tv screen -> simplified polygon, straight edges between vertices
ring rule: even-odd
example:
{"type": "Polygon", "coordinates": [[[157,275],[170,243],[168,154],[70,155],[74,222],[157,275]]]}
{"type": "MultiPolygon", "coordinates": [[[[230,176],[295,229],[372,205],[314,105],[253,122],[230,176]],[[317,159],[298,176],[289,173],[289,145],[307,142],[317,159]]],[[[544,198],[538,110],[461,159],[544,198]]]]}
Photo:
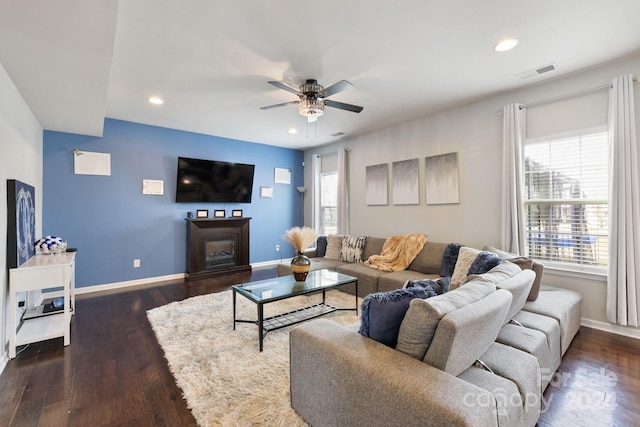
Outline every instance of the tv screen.
{"type": "Polygon", "coordinates": [[[255,165],[210,160],[206,160],[178,157],[176,202],[181,203],[224,202],[247,203],[251,202],[254,172],[255,165]]]}

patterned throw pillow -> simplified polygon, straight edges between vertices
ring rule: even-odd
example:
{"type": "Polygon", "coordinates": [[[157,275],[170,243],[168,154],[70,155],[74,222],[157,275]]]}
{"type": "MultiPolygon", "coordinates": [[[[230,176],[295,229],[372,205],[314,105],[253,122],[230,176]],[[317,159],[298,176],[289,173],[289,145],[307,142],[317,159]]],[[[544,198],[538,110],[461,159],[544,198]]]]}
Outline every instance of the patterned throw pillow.
{"type": "Polygon", "coordinates": [[[343,236],[342,241],[341,250],[339,256],[339,260],[341,261],[353,263],[363,263],[362,255],[363,251],[366,241],[366,236],[359,237],[355,236],[343,236]]]}
{"type": "Polygon", "coordinates": [[[342,237],[344,236],[338,235],[327,235],[327,245],[325,255],[325,259],[338,260],[340,255],[342,244],[342,237]]]}

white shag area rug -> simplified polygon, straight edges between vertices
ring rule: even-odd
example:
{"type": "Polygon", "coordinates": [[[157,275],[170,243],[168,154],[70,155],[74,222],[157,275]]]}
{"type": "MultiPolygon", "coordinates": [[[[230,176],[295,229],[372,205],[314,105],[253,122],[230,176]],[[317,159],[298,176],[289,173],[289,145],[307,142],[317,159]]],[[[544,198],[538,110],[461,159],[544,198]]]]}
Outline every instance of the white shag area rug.
{"type": "MultiPolygon", "coordinates": [[[[289,331],[297,325],[270,332],[265,336],[263,353],[259,352],[257,325],[246,323],[238,324],[233,331],[232,291],[194,297],[149,310],[147,315],[170,368],[199,426],[305,426],[304,420],[290,407],[289,356],[289,331]]],[[[264,305],[265,317],[290,311],[321,301],[321,294],[307,295],[264,305]]],[[[237,319],[257,320],[257,306],[238,293],[237,300],[237,319]]],[[[355,307],[355,296],[335,290],[327,291],[327,301],[337,307],[355,307]]],[[[348,326],[360,320],[354,311],[338,311],[322,316],[348,326]]],[[[358,309],[362,300],[358,299],[358,309]]]]}

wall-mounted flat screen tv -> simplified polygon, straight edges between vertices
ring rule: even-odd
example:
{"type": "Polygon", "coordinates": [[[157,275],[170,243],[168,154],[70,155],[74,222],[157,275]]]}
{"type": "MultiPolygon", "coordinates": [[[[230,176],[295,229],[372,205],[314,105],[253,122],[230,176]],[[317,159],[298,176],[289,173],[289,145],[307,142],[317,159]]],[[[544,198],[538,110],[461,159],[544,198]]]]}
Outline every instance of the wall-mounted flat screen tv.
{"type": "Polygon", "coordinates": [[[255,165],[208,160],[178,157],[176,203],[215,203],[219,202],[236,203],[251,203],[254,173],[255,165]]]}

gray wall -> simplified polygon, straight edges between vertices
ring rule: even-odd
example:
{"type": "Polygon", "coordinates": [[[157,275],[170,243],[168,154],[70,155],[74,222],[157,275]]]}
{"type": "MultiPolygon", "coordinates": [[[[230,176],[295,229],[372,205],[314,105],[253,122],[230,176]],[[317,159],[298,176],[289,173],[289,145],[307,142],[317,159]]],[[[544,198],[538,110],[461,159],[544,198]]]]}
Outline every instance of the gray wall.
{"type": "MultiPolygon", "coordinates": [[[[351,234],[370,235],[382,237],[413,232],[426,233],[431,241],[458,242],[471,246],[500,245],[501,221],[502,117],[496,113],[505,105],[516,102],[525,104],[608,84],[615,77],[630,73],[636,75],[640,73],[640,56],[604,66],[567,77],[537,84],[471,104],[428,116],[337,143],[305,151],[305,165],[311,165],[311,155],[335,151],[341,147],[349,148],[350,218],[351,234]],[[365,166],[416,158],[420,158],[420,204],[409,206],[365,206],[365,166]],[[460,192],[460,203],[453,205],[426,205],[424,179],[424,157],[458,151],[460,192]]],[[[604,89],[587,95],[528,108],[527,115],[527,137],[555,134],[570,130],[607,124],[608,92],[604,89]]],[[[640,337],[639,329],[615,327],[606,321],[605,310],[606,278],[590,275],[568,275],[547,269],[544,278],[545,284],[573,289],[583,294],[583,321],[585,325],[640,337]]],[[[640,124],[640,85],[636,84],[636,121],[640,124]]],[[[305,222],[310,223],[310,206],[307,198],[305,209],[305,222]]],[[[305,169],[305,186],[311,182],[311,167],[305,169]]]]}

